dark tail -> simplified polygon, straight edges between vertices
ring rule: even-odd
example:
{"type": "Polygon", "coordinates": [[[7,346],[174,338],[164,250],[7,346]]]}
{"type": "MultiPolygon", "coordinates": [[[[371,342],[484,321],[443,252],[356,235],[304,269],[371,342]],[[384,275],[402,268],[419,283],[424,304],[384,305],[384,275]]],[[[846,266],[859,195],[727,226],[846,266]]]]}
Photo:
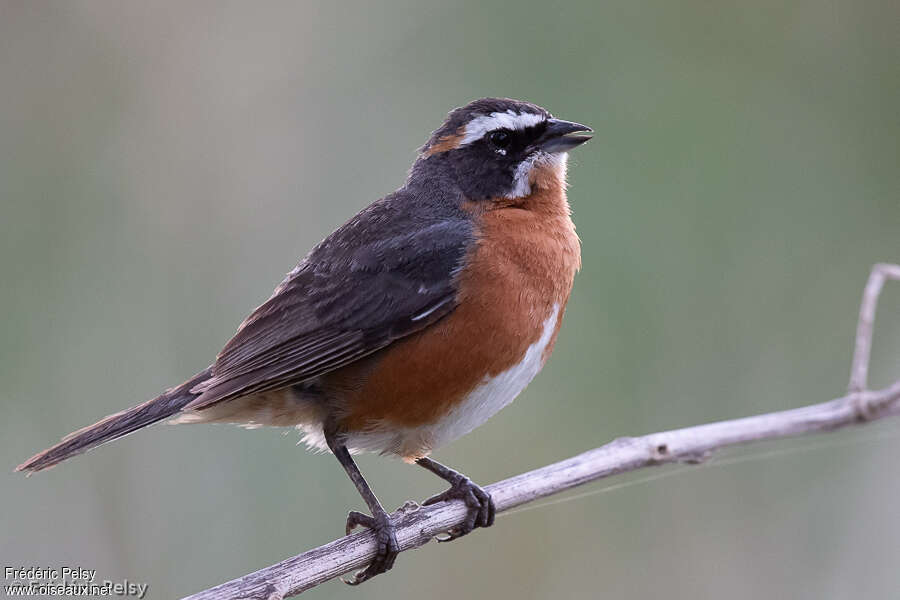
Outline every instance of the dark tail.
{"type": "Polygon", "coordinates": [[[210,377],[210,369],[206,369],[178,387],[168,390],[161,395],[142,404],[109,416],[98,422],[68,435],[52,447],[37,454],[17,467],[16,471],[36,472],[53,466],[71,457],[113,440],[117,439],[178,413],[186,405],[198,396],[189,392],[194,386],[210,377]]]}

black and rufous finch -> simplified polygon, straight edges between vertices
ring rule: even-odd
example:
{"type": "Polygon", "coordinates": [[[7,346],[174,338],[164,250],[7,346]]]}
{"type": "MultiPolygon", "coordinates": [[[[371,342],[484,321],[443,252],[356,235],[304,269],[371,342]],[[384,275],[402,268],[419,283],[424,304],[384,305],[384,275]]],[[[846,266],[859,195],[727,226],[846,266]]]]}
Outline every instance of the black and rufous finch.
{"type": "Polygon", "coordinates": [[[394,455],[421,466],[449,482],[451,488],[424,503],[461,499],[470,507],[465,523],[448,532],[451,539],[492,524],[495,510],[490,495],[461,474],[428,458],[433,450],[468,433],[514,399],[541,369],[553,348],[580,259],[580,249],[566,196],[566,153],[589,139],[587,126],[554,118],[538,105],[509,99],[484,98],[452,111],[422,147],[404,186],[374,202],[318,244],[286,277],[270,298],[244,321],[211,366],[164,394],[78,431],[20,465],[17,470],[33,472],[167,418],[183,423],[215,422],[299,427],[308,446],[332,451],[371,510],[371,516],[351,511],[346,525],[372,528],[378,541],[377,557],[351,581],[356,584],[390,569],[399,550],[392,522],[354,463],[350,453],[368,451],[394,455]]]}

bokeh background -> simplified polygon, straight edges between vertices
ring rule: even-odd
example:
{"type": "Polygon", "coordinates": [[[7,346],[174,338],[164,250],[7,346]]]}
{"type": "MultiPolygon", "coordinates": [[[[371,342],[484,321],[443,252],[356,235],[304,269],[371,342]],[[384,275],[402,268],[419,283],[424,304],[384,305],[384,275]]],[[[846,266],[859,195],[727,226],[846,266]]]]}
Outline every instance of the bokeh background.
{"type": "MultiPolygon", "coordinates": [[[[235,577],[339,536],[347,509],[362,508],[356,492],[332,458],[295,447],[298,433],[219,426],[158,426],[29,479],[10,473],[15,464],[68,432],[158,393],[206,366],[234,329],[309,248],[364,205],[401,185],[416,150],[449,109],[486,94],[525,98],[597,129],[596,139],[571,156],[571,198],[585,259],[553,359],[535,383],[498,417],[435,456],[485,484],[571,455],[618,437],[805,405],[843,394],[859,298],[871,263],[900,260],[900,81],[899,4],[890,0],[484,2],[26,2],[3,0],[0,6],[0,453],[5,469],[0,520],[0,564],[93,567],[101,578],[149,582],[151,599],[173,599],[235,577]]],[[[593,484],[591,496],[502,517],[491,532],[402,555],[391,575],[354,590],[334,581],[307,594],[315,598],[574,598],[578,597],[889,598],[900,591],[899,423],[884,424],[732,453],[739,461],[601,493],[611,482],[593,484]]],[[[444,487],[430,473],[371,455],[359,462],[387,506],[426,497],[444,487]]],[[[900,375],[900,285],[883,294],[874,349],[873,385],[885,385],[900,375]]]]}

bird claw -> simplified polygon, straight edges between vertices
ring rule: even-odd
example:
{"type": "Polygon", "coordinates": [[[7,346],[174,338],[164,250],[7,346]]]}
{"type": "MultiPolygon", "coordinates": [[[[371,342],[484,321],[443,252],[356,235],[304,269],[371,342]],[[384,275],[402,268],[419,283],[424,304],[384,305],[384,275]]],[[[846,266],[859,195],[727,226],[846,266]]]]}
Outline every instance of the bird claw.
{"type": "Polygon", "coordinates": [[[363,526],[373,531],[376,537],[376,554],[373,560],[367,568],[356,572],[350,579],[340,579],[348,585],[357,585],[391,569],[400,550],[396,537],[395,528],[388,515],[384,513],[375,516],[371,516],[352,510],[348,515],[345,532],[349,535],[357,526],[363,526]]]}
{"type": "Polygon", "coordinates": [[[448,490],[424,500],[423,505],[430,505],[445,501],[457,500],[462,499],[469,509],[465,520],[461,525],[454,527],[447,531],[445,537],[434,536],[438,542],[448,542],[468,534],[477,527],[489,527],[494,523],[496,510],[492,497],[489,493],[466,477],[462,476],[451,482],[451,486],[448,490]]]}

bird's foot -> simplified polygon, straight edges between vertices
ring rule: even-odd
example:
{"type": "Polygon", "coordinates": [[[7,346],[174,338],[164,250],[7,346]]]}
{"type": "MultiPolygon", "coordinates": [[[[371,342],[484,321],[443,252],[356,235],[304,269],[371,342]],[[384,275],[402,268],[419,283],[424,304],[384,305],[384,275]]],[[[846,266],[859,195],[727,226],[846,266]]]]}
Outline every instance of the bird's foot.
{"type": "Polygon", "coordinates": [[[440,542],[448,542],[468,534],[477,527],[490,527],[495,521],[495,506],[491,495],[482,488],[463,475],[459,475],[450,481],[451,487],[443,493],[431,497],[424,501],[423,505],[429,505],[444,501],[459,499],[464,500],[469,510],[465,521],[460,525],[448,530],[446,536],[435,538],[440,542]]]}
{"type": "Polygon", "coordinates": [[[349,535],[355,527],[360,526],[366,527],[374,532],[376,537],[376,556],[367,568],[356,572],[351,579],[341,579],[349,585],[357,585],[391,569],[397,556],[400,551],[395,532],[395,527],[386,513],[382,513],[371,516],[355,511],[351,511],[348,516],[346,526],[346,534],[349,535]]]}

